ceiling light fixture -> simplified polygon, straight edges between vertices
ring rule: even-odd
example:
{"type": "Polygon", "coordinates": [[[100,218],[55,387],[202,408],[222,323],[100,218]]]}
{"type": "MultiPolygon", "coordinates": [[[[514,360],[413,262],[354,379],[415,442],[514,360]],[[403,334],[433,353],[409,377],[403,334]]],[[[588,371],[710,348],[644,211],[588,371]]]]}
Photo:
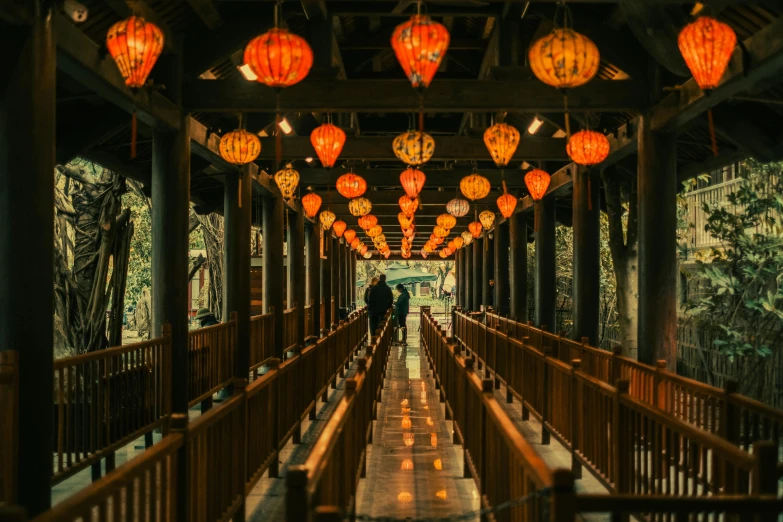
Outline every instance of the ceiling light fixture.
{"type": "Polygon", "coordinates": [[[293,130],[292,126],[290,124],[287,120],[286,118],[282,118],[279,123],[279,126],[282,131],[286,134],[290,134],[293,130]]]}
{"type": "Polygon", "coordinates": [[[246,80],[251,81],[255,81],[259,78],[253,71],[251,66],[248,64],[244,64],[237,67],[240,72],[246,80]]]}
{"type": "Polygon", "coordinates": [[[527,129],[529,134],[533,135],[534,134],[538,131],[543,124],[543,121],[538,119],[537,117],[534,117],[534,119],[527,129]]]}

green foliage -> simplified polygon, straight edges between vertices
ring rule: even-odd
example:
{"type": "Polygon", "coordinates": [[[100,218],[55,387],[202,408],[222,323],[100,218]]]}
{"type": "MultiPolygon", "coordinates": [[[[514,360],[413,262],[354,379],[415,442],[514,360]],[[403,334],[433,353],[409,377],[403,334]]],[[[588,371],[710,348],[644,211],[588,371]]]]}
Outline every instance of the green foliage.
{"type": "Polygon", "coordinates": [[[151,286],[151,261],[152,241],[151,228],[152,224],[149,204],[146,198],[134,191],[129,191],[122,196],[123,205],[131,210],[131,219],[134,224],[134,233],[131,240],[126,291],[125,298],[126,305],[134,305],[141,297],[143,288],[151,286]]]}
{"type": "Polygon", "coordinates": [[[706,261],[697,260],[697,279],[707,290],[686,304],[685,310],[688,316],[715,336],[713,344],[730,357],[754,354],[767,357],[783,332],[783,230],[779,221],[783,213],[783,163],[763,164],[749,160],[747,168],[740,171],[741,181],[734,192],[727,195],[726,202],[705,203],[702,209],[707,216],[705,231],[720,241],[721,247],[712,250],[706,261]]]}

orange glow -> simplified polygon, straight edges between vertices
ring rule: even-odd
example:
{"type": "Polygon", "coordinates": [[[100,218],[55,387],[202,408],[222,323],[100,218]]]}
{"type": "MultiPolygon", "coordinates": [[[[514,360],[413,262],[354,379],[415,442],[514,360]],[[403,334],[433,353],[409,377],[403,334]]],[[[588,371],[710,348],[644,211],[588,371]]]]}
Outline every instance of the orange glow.
{"type": "Polygon", "coordinates": [[[569,156],[575,163],[586,166],[598,164],[607,158],[610,151],[610,145],[609,141],[605,135],[599,132],[587,130],[582,130],[572,135],[567,145],[566,149],[569,156]]]}
{"type": "Polygon", "coordinates": [[[318,212],[320,208],[322,202],[322,198],[316,194],[311,192],[302,197],[302,205],[305,210],[306,215],[310,218],[314,218],[318,212]]]}
{"type": "Polygon", "coordinates": [[[396,27],[391,39],[391,45],[402,68],[414,88],[419,87],[428,87],[439,67],[448,49],[450,38],[449,33],[446,27],[425,15],[414,15],[410,19],[396,27]]]}
{"type": "Polygon", "coordinates": [[[406,215],[403,211],[398,214],[398,220],[400,225],[403,230],[410,229],[413,224],[413,217],[406,215]]]}
{"type": "Polygon", "coordinates": [[[437,225],[449,230],[455,226],[457,221],[453,215],[449,214],[442,214],[438,216],[436,221],[437,225]]]}
{"type": "Polygon", "coordinates": [[[436,497],[442,500],[447,500],[447,491],[445,490],[438,490],[440,491],[436,492],[436,497]]]}
{"type": "Polygon", "coordinates": [[[450,230],[445,228],[441,226],[435,226],[433,229],[433,233],[436,237],[443,238],[447,237],[449,235],[450,231],[450,230]]]}
{"type": "Polygon", "coordinates": [[[280,170],[274,175],[274,179],[284,199],[291,199],[294,195],[299,182],[299,173],[293,168],[291,164],[287,164],[285,168],[280,170]]]}
{"type": "Polygon", "coordinates": [[[403,251],[402,250],[401,255],[404,259],[409,259],[411,256],[411,252],[409,251],[403,251]]]}
{"type": "Polygon", "coordinates": [[[366,232],[367,236],[371,238],[374,238],[380,235],[381,235],[383,230],[381,226],[377,225],[376,225],[367,230],[366,232]]]}
{"type": "Polygon", "coordinates": [[[359,226],[364,230],[368,230],[376,225],[378,221],[376,216],[369,214],[359,217],[358,222],[359,226]]]}
{"type": "Polygon", "coordinates": [[[417,169],[409,168],[402,172],[400,176],[400,182],[406,194],[410,198],[416,198],[422,189],[426,180],[425,174],[421,171],[417,169]]]}
{"type": "Polygon", "coordinates": [[[322,226],[323,230],[329,231],[331,227],[334,222],[336,217],[334,213],[327,209],[321,212],[319,216],[319,220],[322,226]]]}
{"type": "Polygon", "coordinates": [[[547,172],[539,169],[535,169],[528,172],[525,176],[524,181],[531,196],[534,201],[540,201],[544,196],[549,186],[551,177],[547,172]]]}
{"type": "Polygon", "coordinates": [[[437,459],[433,462],[434,468],[434,469],[439,471],[442,470],[442,463],[441,459],[437,459]]]}
{"type": "Polygon", "coordinates": [[[313,63],[313,53],[307,42],[302,38],[282,28],[272,28],[267,32],[251,40],[246,47],[244,53],[244,63],[249,65],[258,78],[258,82],[274,88],[286,87],[298,83],[306,77],[313,63]]]}
{"type": "Polygon", "coordinates": [[[358,248],[361,243],[361,242],[359,238],[355,238],[351,241],[350,246],[351,248],[355,250],[358,248]]]}
{"type": "Polygon", "coordinates": [[[485,230],[490,230],[494,224],[495,218],[495,213],[488,210],[484,210],[479,215],[479,220],[485,230]]]}
{"type": "Polygon", "coordinates": [[[356,237],[356,233],[357,232],[352,229],[348,229],[344,232],[343,236],[347,244],[351,244],[351,243],[356,237]]]}
{"type": "Polygon", "coordinates": [[[516,197],[506,193],[498,197],[497,204],[501,214],[504,218],[508,218],[512,215],[514,211],[518,201],[516,197]]]}
{"type": "Polygon", "coordinates": [[[411,420],[409,416],[404,416],[401,422],[401,425],[402,429],[411,429],[412,425],[412,424],[411,420]]]}
{"type": "Polygon", "coordinates": [[[730,26],[715,19],[707,16],[702,16],[685,27],[680,33],[678,39],[678,45],[683,57],[699,87],[703,90],[710,90],[717,87],[728,65],[737,42],[736,34],[730,26]]]}
{"type": "Polygon", "coordinates": [[[432,417],[427,417],[426,420],[426,424],[431,427],[435,425],[434,424],[431,418],[432,417]]]}
{"type": "Polygon", "coordinates": [[[400,503],[408,503],[412,502],[413,498],[411,494],[408,492],[402,492],[398,494],[397,498],[400,503]]]}
{"type": "Polygon", "coordinates": [[[518,130],[512,126],[504,123],[497,123],[485,131],[484,136],[484,142],[493,160],[498,167],[506,167],[512,158],[518,146],[520,139],[520,134],[518,130]]]}
{"type": "MultiPolygon", "coordinates": [[[[329,168],[333,167],[343,148],[346,139],[346,135],[344,131],[338,127],[330,123],[326,123],[321,125],[313,130],[310,137],[311,143],[324,167],[329,168]]],[[[340,191],[338,185],[338,192],[340,191]]]]}
{"type": "Polygon", "coordinates": [[[367,183],[362,177],[353,173],[348,173],[339,177],[336,182],[336,190],[344,197],[350,199],[356,198],[361,196],[367,191],[367,183]]]}
{"type": "Polygon", "coordinates": [[[411,471],[414,469],[414,465],[411,459],[405,459],[402,463],[401,467],[401,471],[411,471]]]}
{"type": "Polygon", "coordinates": [[[255,160],[258,156],[261,150],[261,142],[255,134],[239,129],[225,134],[221,138],[219,146],[220,154],[222,158],[231,163],[241,165],[249,163],[255,160]]]}
{"type": "Polygon", "coordinates": [[[165,39],[161,30],[154,24],[136,16],[131,17],[116,23],[108,31],[106,41],[107,49],[114,60],[127,86],[133,88],[139,88],[145,85],[148,77],[162,51],[165,39]]]}
{"type": "Polygon", "coordinates": [[[481,223],[479,222],[473,222],[468,225],[468,228],[474,239],[475,238],[479,238],[482,232],[483,227],[481,223]]]}
{"type": "Polygon", "coordinates": [[[529,61],[531,69],[534,75],[545,84],[561,89],[566,89],[580,86],[586,84],[597,74],[600,64],[600,54],[596,45],[587,37],[567,27],[554,29],[550,34],[541,38],[532,44],[529,51],[529,61]]]}
{"type": "Polygon", "coordinates": [[[433,432],[432,434],[431,432],[431,445],[433,448],[437,448],[438,442],[438,437],[437,433],[433,432]]]}
{"type": "Polygon", "coordinates": [[[488,179],[475,172],[465,177],[460,182],[460,190],[465,197],[473,201],[482,199],[488,195],[491,187],[488,179]]]}
{"type": "Polygon", "coordinates": [[[401,209],[404,214],[411,218],[418,208],[419,204],[418,198],[411,198],[406,195],[402,195],[398,202],[401,209]]]}
{"type": "Polygon", "coordinates": [[[347,225],[344,221],[340,220],[333,222],[332,228],[338,238],[343,236],[346,229],[347,225]]]}

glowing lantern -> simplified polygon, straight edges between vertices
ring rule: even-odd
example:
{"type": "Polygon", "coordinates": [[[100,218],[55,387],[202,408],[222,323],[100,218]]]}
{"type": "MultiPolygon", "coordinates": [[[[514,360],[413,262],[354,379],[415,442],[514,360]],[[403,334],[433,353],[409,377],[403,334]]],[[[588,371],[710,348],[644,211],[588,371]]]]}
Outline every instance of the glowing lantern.
{"type": "Polygon", "coordinates": [[[610,151],[610,143],[606,136],[602,133],[589,130],[582,130],[572,135],[568,142],[566,149],[569,156],[575,163],[586,166],[599,164],[607,158],[610,151]]]}
{"type": "Polygon", "coordinates": [[[448,236],[450,232],[450,230],[445,228],[441,226],[435,226],[433,230],[433,234],[437,237],[444,238],[448,236]]]}
{"type": "Polygon", "coordinates": [[[410,250],[411,246],[411,242],[406,238],[402,238],[401,243],[401,248],[404,250],[410,250]]]}
{"type": "Polygon", "coordinates": [[[446,204],[446,209],[448,213],[455,217],[461,217],[465,216],[468,212],[470,207],[469,202],[463,199],[458,198],[454,198],[446,204]]]}
{"type": "Polygon", "coordinates": [[[411,252],[406,250],[402,250],[404,251],[401,251],[401,256],[405,259],[407,259],[411,257],[411,252]]]}
{"type": "Polygon", "coordinates": [[[435,142],[433,138],[427,133],[416,131],[408,131],[397,136],[393,141],[393,151],[396,156],[407,165],[418,166],[427,162],[434,155],[435,142]]]}
{"type": "Polygon", "coordinates": [[[421,255],[423,259],[427,259],[428,255],[428,252],[423,249],[420,251],[420,255],[421,255]]]}
{"type": "Polygon", "coordinates": [[[473,222],[468,225],[469,232],[472,234],[473,238],[479,238],[482,232],[483,227],[481,223],[479,222],[473,222]]]}
{"type": "Polygon", "coordinates": [[[325,123],[313,130],[310,137],[311,143],[324,167],[329,168],[333,167],[343,147],[346,140],[346,135],[344,131],[338,127],[330,123],[325,123]]]}
{"type": "Polygon", "coordinates": [[[322,198],[316,194],[311,192],[302,197],[302,205],[305,210],[306,215],[310,218],[314,218],[318,212],[320,208],[322,202],[322,198]]]}
{"type": "Polygon", "coordinates": [[[569,27],[556,28],[548,35],[541,38],[532,44],[529,51],[529,59],[531,70],[536,77],[546,84],[562,90],[583,85],[590,81],[597,73],[600,65],[600,54],[596,45],[587,37],[574,31],[569,27]]]}
{"type": "Polygon", "coordinates": [[[715,19],[707,16],[702,16],[682,29],[678,38],[678,46],[687,65],[697,83],[702,90],[708,91],[717,87],[728,65],[737,42],[736,34],[730,26],[715,19]]]}
{"type": "Polygon", "coordinates": [[[490,230],[494,224],[495,218],[495,214],[488,210],[484,210],[479,215],[479,220],[481,224],[485,230],[490,230]]]}
{"type": "Polygon", "coordinates": [[[363,216],[368,214],[372,209],[372,204],[367,198],[361,197],[353,199],[349,202],[348,208],[350,213],[354,216],[363,216]]]}
{"type": "Polygon", "coordinates": [[[162,51],[165,39],[161,30],[154,24],[136,16],[131,17],[116,23],[108,31],[106,41],[107,49],[114,60],[127,86],[135,89],[144,86],[150,73],[162,51]]]}
{"type": "Polygon", "coordinates": [[[457,221],[455,217],[450,214],[442,214],[437,217],[436,223],[442,227],[449,230],[455,226],[457,221]]]}
{"type": "Polygon", "coordinates": [[[452,252],[447,248],[440,249],[439,256],[444,259],[451,255],[452,252]]]}
{"type": "Polygon", "coordinates": [[[465,244],[464,239],[460,236],[456,236],[452,241],[456,247],[451,250],[456,250],[460,248],[465,244]]]}
{"type": "Polygon", "coordinates": [[[455,240],[451,240],[447,245],[447,247],[450,251],[454,252],[453,251],[457,250],[457,246],[456,245],[455,240]]]}
{"type": "Polygon", "coordinates": [[[222,135],[219,146],[219,150],[221,157],[230,163],[241,165],[249,163],[255,160],[258,156],[261,150],[261,143],[258,137],[254,134],[240,129],[222,135]]]}
{"type": "Polygon", "coordinates": [[[356,198],[361,196],[367,191],[367,183],[362,177],[353,173],[348,173],[341,176],[337,179],[336,186],[337,191],[344,197],[350,199],[356,198]]]}
{"type": "Polygon", "coordinates": [[[498,198],[497,203],[499,209],[502,215],[506,218],[508,218],[512,215],[517,204],[517,198],[507,193],[507,190],[505,181],[504,179],[503,186],[504,194],[498,198]]]}
{"type": "Polygon", "coordinates": [[[244,63],[249,65],[254,74],[258,77],[257,81],[273,88],[281,88],[296,84],[306,77],[313,63],[313,53],[307,42],[302,38],[284,29],[276,27],[250,41],[244,50],[244,63]]]}
{"type": "Polygon", "coordinates": [[[365,250],[366,251],[362,254],[365,259],[370,259],[372,257],[372,253],[365,250]]]}
{"type": "Polygon", "coordinates": [[[506,167],[512,158],[518,146],[520,139],[520,134],[518,130],[512,126],[504,123],[497,123],[485,130],[484,137],[484,142],[493,160],[498,167],[506,167]]]}
{"type": "Polygon", "coordinates": [[[405,230],[410,228],[413,224],[413,218],[407,215],[403,211],[398,214],[398,220],[402,229],[405,230]]]}
{"type": "Polygon", "coordinates": [[[403,231],[403,235],[407,238],[412,239],[415,235],[415,230],[414,226],[403,231]]]}
{"type": "Polygon", "coordinates": [[[399,200],[399,205],[403,213],[408,216],[413,216],[417,209],[418,209],[419,201],[416,197],[412,198],[404,194],[399,200]]]}
{"type": "Polygon", "coordinates": [[[463,231],[460,237],[462,238],[464,242],[464,246],[468,245],[472,242],[474,238],[471,232],[467,231],[463,231]]]}
{"type": "Polygon", "coordinates": [[[360,239],[355,237],[350,243],[350,247],[355,250],[358,248],[361,243],[360,239]]]}
{"type": "Polygon", "coordinates": [[[491,187],[488,179],[475,172],[463,178],[460,182],[460,190],[465,197],[473,201],[482,199],[488,195],[491,187]]]}
{"type": "Polygon", "coordinates": [[[375,225],[366,231],[367,236],[371,238],[373,238],[382,234],[382,227],[378,225],[375,225]]]}
{"type": "Polygon", "coordinates": [[[327,210],[320,212],[319,220],[322,226],[323,230],[329,230],[334,222],[336,218],[335,214],[331,211],[327,209],[327,210]]]}
{"type": "Polygon", "coordinates": [[[361,228],[366,231],[375,226],[378,222],[377,217],[371,214],[366,214],[358,219],[358,223],[361,228]]]}
{"type": "Polygon", "coordinates": [[[420,170],[409,168],[400,175],[400,182],[407,196],[411,198],[416,198],[422,189],[424,185],[426,178],[425,174],[420,170]]]}
{"type": "Polygon", "coordinates": [[[434,252],[436,246],[429,242],[428,242],[424,244],[423,251],[427,253],[431,253],[434,252]]]}
{"type": "Polygon", "coordinates": [[[366,246],[362,246],[360,250],[359,249],[359,254],[363,256],[368,252],[368,247],[366,246]]]}
{"type": "Polygon", "coordinates": [[[390,250],[386,250],[388,251],[383,252],[383,255],[385,259],[387,259],[389,258],[391,253],[390,250]]]}
{"type": "Polygon", "coordinates": [[[356,233],[357,232],[352,229],[348,229],[344,232],[343,236],[347,244],[350,244],[356,237],[356,233]]]}
{"type": "Polygon", "coordinates": [[[444,240],[444,238],[436,235],[434,233],[432,234],[431,234],[429,239],[432,243],[436,245],[440,245],[444,240]]]}
{"type": "Polygon", "coordinates": [[[347,225],[344,221],[340,220],[333,222],[332,229],[335,233],[335,234],[338,238],[343,237],[345,231],[347,227],[347,225]]]}
{"type": "Polygon", "coordinates": [[[284,199],[291,199],[294,195],[299,182],[300,175],[296,170],[292,168],[291,164],[287,164],[285,168],[280,170],[274,175],[274,179],[283,196],[284,199]]]}
{"type": "Polygon", "coordinates": [[[427,16],[418,14],[413,16],[407,21],[396,27],[391,39],[391,44],[399,63],[414,88],[423,87],[428,87],[447,51],[450,38],[448,31],[442,24],[434,21],[427,16]]]}
{"type": "Polygon", "coordinates": [[[385,234],[379,234],[379,235],[372,238],[373,242],[376,246],[378,245],[382,245],[386,243],[386,238],[385,234]]]}
{"type": "Polygon", "coordinates": [[[544,171],[539,169],[535,169],[528,172],[525,176],[524,180],[531,197],[535,201],[541,200],[545,195],[550,182],[550,175],[544,171]]]}

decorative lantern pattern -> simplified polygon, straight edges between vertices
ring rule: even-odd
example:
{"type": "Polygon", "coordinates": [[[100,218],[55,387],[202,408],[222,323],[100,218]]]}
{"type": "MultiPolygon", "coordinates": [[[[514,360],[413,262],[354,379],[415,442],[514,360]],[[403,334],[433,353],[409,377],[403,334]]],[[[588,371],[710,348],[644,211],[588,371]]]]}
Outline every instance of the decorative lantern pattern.
{"type": "Polygon", "coordinates": [[[329,230],[333,224],[336,218],[335,214],[331,211],[327,209],[321,212],[319,218],[320,222],[322,226],[323,230],[329,230]]]}
{"type": "Polygon", "coordinates": [[[330,123],[325,123],[314,129],[311,134],[310,139],[311,143],[317,154],[322,164],[326,168],[332,168],[341,152],[346,140],[346,135],[344,131],[338,127],[330,123]]]}
{"type": "Polygon", "coordinates": [[[401,241],[401,248],[404,250],[410,250],[411,246],[411,241],[410,241],[406,238],[402,238],[401,241]]]}
{"type": "Polygon", "coordinates": [[[447,51],[450,39],[448,30],[441,24],[424,15],[414,15],[407,21],[397,26],[391,38],[391,45],[402,68],[414,88],[423,87],[428,87],[447,51]]]}
{"type": "Polygon", "coordinates": [[[453,252],[453,251],[457,250],[456,244],[454,240],[452,240],[447,244],[447,248],[453,252]]]}
{"type": "Polygon", "coordinates": [[[306,77],[313,63],[313,53],[307,42],[302,38],[284,29],[276,27],[250,41],[244,50],[244,61],[258,77],[257,81],[273,88],[287,87],[296,84],[306,77]]]}
{"type": "Polygon", "coordinates": [[[386,242],[386,238],[385,234],[381,233],[376,236],[372,236],[373,243],[377,245],[380,244],[385,244],[386,242]]]}
{"type": "Polygon", "coordinates": [[[403,231],[403,235],[407,238],[412,239],[415,235],[415,227],[411,227],[403,231]]]}
{"type": "Polygon", "coordinates": [[[468,245],[472,242],[474,238],[471,232],[467,231],[463,231],[460,237],[464,240],[463,246],[467,246],[468,245]]]}
{"type": "Polygon", "coordinates": [[[427,242],[423,247],[423,251],[429,253],[435,252],[436,246],[430,242],[427,242]]]}
{"type": "Polygon", "coordinates": [[[344,232],[346,231],[347,225],[344,221],[340,220],[338,220],[333,223],[332,228],[332,229],[335,233],[336,237],[341,238],[339,237],[343,237],[344,232]]]}
{"type": "Polygon", "coordinates": [[[375,225],[366,231],[367,236],[371,238],[373,238],[382,234],[382,227],[378,225],[375,225]]]}
{"type": "Polygon", "coordinates": [[[455,226],[457,221],[455,217],[450,214],[442,214],[438,216],[436,221],[437,225],[449,230],[455,226]]]}
{"type": "Polygon", "coordinates": [[[737,38],[733,29],[728,25],[708,16],[702,16],[685,27],[680,33],[678,39],[678,46],[685,61],[694,78],[701,89],[707,91],[717,87],[728,65],[737,42],[737,38]]]}
{"type": "Polygon", "coordinates": [[[367,191],[367,183],[362,177],[353,173],[348,173],[341,176],[337,179],[336,186],[337,191],[344,197],[348,199],[353,199],[361,196],[367,191]]]}
{"type": "Polygon", "coordinates": [[[569,156],[575,163],[586,166],[599,164],[607,158],[610,151],[610,143],[606,136],[602,133],[589,130],[582,130],[572,135],[568,142],[566,149],[569,156]]]}
{"type": "Polygon", "coordinates": [[[501,214],[504,218],[508,218],[512,215],[514,211],[518,201],[516,197],[507,193],[505,193],[499,197],[497,201],[497,204],[501,214]]]}
{"type": "Polygon", "coordinates": [[[413,166],[418,166],[423,164],[430,160],[434,153],[435,144],[434,140],[428,133],[417,131],[408,131],[397,136],[393,141],[393,150],[396,157],[406,164],[413,166]]]}
{"type": "Polygon", "coordinates": [[[541,38],[532,44],[529,51],[529,60],[531,69],[534,75],[545,84],[561,89],[566,89],[580,86],[586,84],[597,74],[600,64],[600,54],[597,47],[590,39],[568,27],[563,28],[556,28],[548,35],[541,38]]]}
{"type": "Polygon", "coordinates": [[[468,227],[469,231],[472,235],[474,239],[479,238],[482,232],[483,227],[481,223],[479,222],[473,222],[468,225],[468,227]]]}
{"type": "Polygon", "coordinates": [[[358,219],[358,223],[361,228],[366,231],[376,225],[378,221],[376,216],[370,214],[366,214],[358,219]]]}
{"type": "Polygon", "coordinates": [[[315,217],[322,204],[322,198],[316,194],[311,192],[302,197],[302,205],[304,209],[307,216],[311,219],[315,217]]]}
{"type": "Polygon", "coordinates": [[[274,179],[283,196],[284,199],[291,199],[295,195],[299,180],[300,177],[298,172],[294,169],[291,164],[287,164],[285,168],[280,170],[274,175],[274,179]]]}
{"type": "Polygon", "coordinates": [[[481,224],[485,230],[490,230],[494,224],[495,218],[495,213],[488,210],[484,210],[479,215],[479,220],[481,224]]]}
{"type": "Polygon", "coordinates": [[[407,215],[403,211],[398,214],[398,220],[402,229],[405,230],[410,228],[413,224],[413,218],[407,215]]]}
{"type": "Polygon", "coordinates": [[[455,217],[461,217],[465,216],[468,212],[470,207],[469,202],[463,199],[459,198],[455,198],[446,203],[446,209],[448,213],[455,217]]]}
{"type": "Polygon", "coordinates": [[[442,249],[441,249],[439,253],[439,256],[444,259],[450,256],[452,252],[447,247],[442,249]]]}
{"type": "Polygon", "coordinates": [[[429,241],[435,245],[439,245],[444,242],[444,238],[436,235],[434,233],[430,235],[429,241]]]}
{"type": "Polygon", "coordinates": [[[365,250],[362,254],[365,259],[369,259],[372,257],[372,253],[365,250]]]}
{"type": "Polygon", "coordinates": [[[541,200],[545,195],[549,185],[551,177],[547,172],[539,169],[535,169],[528,172],[525,176],[524,180],[531,197],[535,201],[541,200]]]}
{"type": "Polygon", "coordinates": [[[418,208],[419,205],[419,201],[417,197],[412,198],[404,194],[399,200],[399,205],[403,213],[411,218],[418,208]]]}
{"type": "Polygon", "coordinates": [[[402,258],[407,259],[411,257],[411,252],[407,250],[403,250],[402,252],[401,250],[401,257],[404,257],[402,258]]]}
{"type": "Polygon", "coordinates": [[[357,234],[355,230],[351,229],[346,229],[343,235],[343,236],[347,244],[349,244],[355,239],[357,234]]]}
{"type": "Polygon", "coordinates": [[[456,247],[451,250],[456,250],[462,247],[465,243],[465,242],[462,236],[456,236],[452,241],[456,247]]]}
{"type": "Polygon", "coordinates": [[[441,226],[435,226],[433,230],[433,234],[437,237],[444,238],[448,236],[450,232],[450,230],[445,228],[441,226]]]}
{"type": "Polygon", "coordinates": [[[420,170],[409,168],[400,174],[400,182],[407,196],[411,198],[416,198],[422,189],[424,185],[426,178],[425,174],[420,170]]]}
{"type": "Polygon", "coordinates": [[[363,216],[368,214],[372,209],[372,204],[368,199],[363,197],[359,197],[351,200],[348,206],[349,212],[354,216],[363,216]]]}
{"type": "Polygon", "coordinates": [[[107,34],[106,45],[128,87],[136,89],[144,86],[150,73],[162,51],[165,40],[163,33],[156,25],[140,17],[133,16],[129,18],[118,22],[111,27],[107,34]]]}
{"type": "Polygon", "coordinates": [[[473,201],[482,199],[488,195],[490,191],[490,183],[488,179],[475,172],[463,178],[460,182],[460,190],[465,197],[473,201]]]}
{"type": "Polygon", "coordinates": [[[350,246],[351,248],[355,250],[358,248],[361,243],[361,242],[359,238],[355,238],[351,241],[350,246]]]}
{"type": "Polygon", "coordinates": [[[512,158],[518,146],[520,139],[520,134],[518,130],[512,126],[504,123],[497,123],[485,130],[484,137],[484,142],[493,160],[498,167],[506,167],[512,158]]]}
{"type": "Polygon", "coordinates": [[[219,151],[222,158],[232,164],[243,165],[252,162],[257,158],[261,151],[261,142],[255,134],[239,129],[225,134],[221,138],[219,146],[219,151]]]}

